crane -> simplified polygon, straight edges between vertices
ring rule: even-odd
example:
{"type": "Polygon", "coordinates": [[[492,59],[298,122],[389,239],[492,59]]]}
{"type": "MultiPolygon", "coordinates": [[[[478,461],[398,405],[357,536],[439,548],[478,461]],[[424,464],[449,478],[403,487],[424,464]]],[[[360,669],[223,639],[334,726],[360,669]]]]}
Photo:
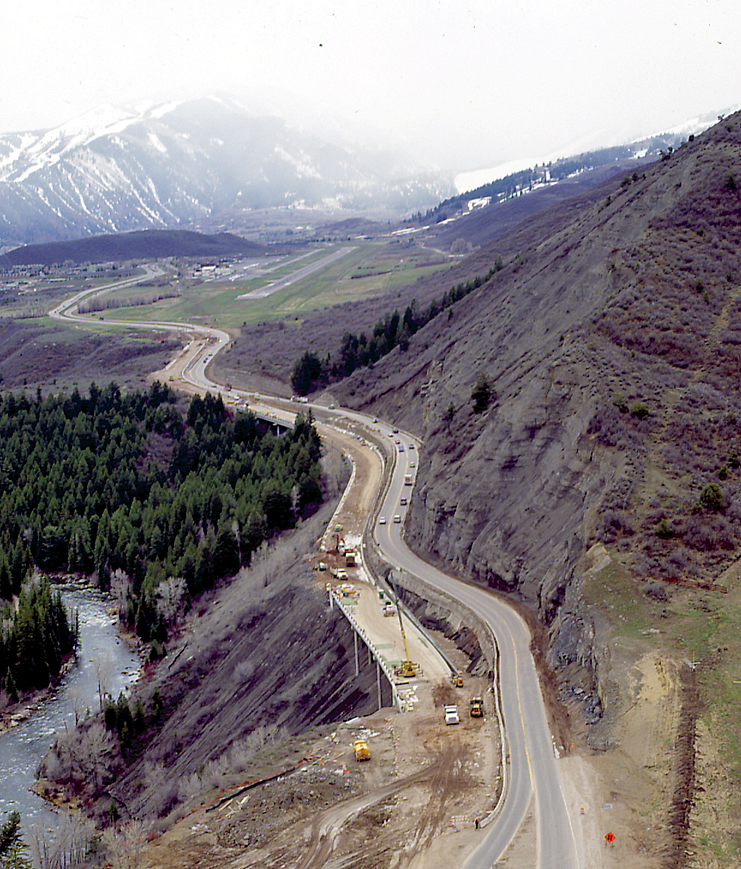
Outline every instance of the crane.
{"type": "Polygon", "coordinates": [[[394,594],[402,639],[404,648],[405,658],[394,669],[394,674],[402,678],[412,678],[421,674],[421,666],[410,659],[407,642],[402,619],[400,601],[394,585],[389,571],[388,582],[394,594]]]}

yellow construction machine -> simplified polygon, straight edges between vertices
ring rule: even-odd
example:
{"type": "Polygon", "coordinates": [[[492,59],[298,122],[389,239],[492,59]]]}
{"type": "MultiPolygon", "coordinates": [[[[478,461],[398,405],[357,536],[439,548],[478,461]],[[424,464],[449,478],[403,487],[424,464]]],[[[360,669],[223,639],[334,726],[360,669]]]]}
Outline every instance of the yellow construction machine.
{"type": "Polygon", "coordinates": [[[470,717],[483,717],[483,699],[479,696],[477,696],[470,699],[470,717]]]}
{"type": "Polygon", "coordinates": [[[354,741],[353,745],[356,761],[370,760],[370,751],[366,739],[358,739],[354,741]]]}

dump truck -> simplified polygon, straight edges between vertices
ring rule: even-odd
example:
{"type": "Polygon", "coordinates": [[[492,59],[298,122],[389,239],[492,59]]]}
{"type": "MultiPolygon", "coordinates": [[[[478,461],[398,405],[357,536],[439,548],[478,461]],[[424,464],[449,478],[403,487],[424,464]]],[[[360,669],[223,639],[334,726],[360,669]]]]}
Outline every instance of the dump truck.
{"type": "Polygon", "coordinates": [[[353,745],[356,761],[370,760],[370,751],[366,740],[362,739],[358,739],[354,741],[353,745]]]}
{"type": "Polygon", "coordinates": [[[395,607],[390,601],[386,601],[384,605],[383,612],[384,617],[390,617],[394,615],[395,611],[395,607]]]}
{"type": "Polygon", "coordinates": [[[477,696],[470,699],[470,717],[479,717],[483,716],[483,703],[482,698],[477,696]]]}
{"type": "Polygon", "coordinates": [[[356,566],[356,556],[354,548],[346,548],[345,553],[345,557],[346,567],[352,567],[356,566]]]}
{"type": "Polygon", "coordinates": [[[460,719],[458,714],[457,705],[445,705],[443,708],[444,712],[445,722],[446,725],[460,724],[460,719]]]}

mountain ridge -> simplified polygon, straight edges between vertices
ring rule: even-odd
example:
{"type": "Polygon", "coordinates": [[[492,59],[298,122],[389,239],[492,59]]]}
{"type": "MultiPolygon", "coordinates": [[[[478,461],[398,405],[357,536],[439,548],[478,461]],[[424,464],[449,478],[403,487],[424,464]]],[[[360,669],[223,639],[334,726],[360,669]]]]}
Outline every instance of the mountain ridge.
{"type": "MultiPolygon", "coordinates": [[[[211,257],[254,256],[267,253],[265,247],[231,233],[224,232],[210,235],[187,230],[138,230],[126,233],[101,235],[67,241],[22,246],[0,256],[0,269],[26,265],[40,265],[47,266],[69,262],[77,264],[110,262],[134,259],[155,259],[173,257],[186,257],[207,256],[211,257]]],[[[277,248],[273,245],[271,249],[275,254],[277,248]]]]}
{"type": "Polygon", "coordinates": [[[236,228],[247,214],[263,208],[301,208],[343,213],[372,210],[397,214],[411,208],[430,207],[452,191],[452,180],[428,170],[422,170],[390,153],[350,151],[298,131],[279,118],[254,117],[234,103],[214,98],[150,107],[140,115],[114,110],[90,114],[49,131],[0,135],[0,247],[147,228],[236,228]]]}

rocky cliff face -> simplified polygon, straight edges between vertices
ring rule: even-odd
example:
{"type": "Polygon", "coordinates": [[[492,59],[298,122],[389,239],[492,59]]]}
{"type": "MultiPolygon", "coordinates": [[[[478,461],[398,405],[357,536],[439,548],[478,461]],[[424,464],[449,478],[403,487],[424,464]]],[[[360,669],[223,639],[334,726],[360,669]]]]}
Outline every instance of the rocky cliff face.
{"type": "Polygon", "coordinates": [[[553,214],[536,216],[472,257],[471,274],[482,273],[501,254],[506,267],[479,289],[415,334],[406,353],[395,351],[369,371],[357,373],[334,395],[349,406],[368,406],[417,432],[424,441],[407,531],[410,545],[466,578],[505,591],[525,601],[551,629],[551,660],[564,666],[574,662],[595,669],[599,655],[594,620],[573,590],[585,553],[598,540],[611,544],[635,579],[637,596],[642,582],[708,582],[738,544],[735,520],[741,491],[737,474],[722,475],[722,508],[709,508],[700,498],[708,485],[717,483],[721,465],[741,449],[737,387],[741,320],[741,115],[735,115],[658,162],[614,180],[553,214]],[[476,412],[471,393],[481,374],[493,388],[487,408],[476,412]]]}

